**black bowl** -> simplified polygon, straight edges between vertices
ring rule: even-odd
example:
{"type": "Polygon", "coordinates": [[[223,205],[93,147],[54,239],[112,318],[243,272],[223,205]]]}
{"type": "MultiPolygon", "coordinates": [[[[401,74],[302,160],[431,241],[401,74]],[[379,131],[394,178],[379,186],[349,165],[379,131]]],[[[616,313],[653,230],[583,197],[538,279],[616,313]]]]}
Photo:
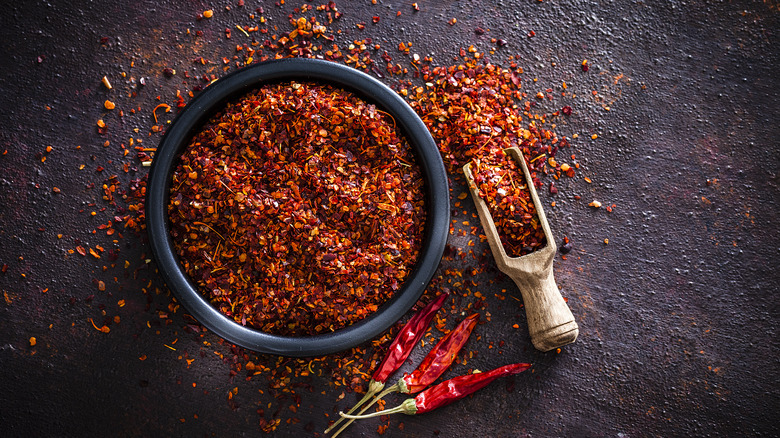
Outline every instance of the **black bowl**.
{"type": "Polygon", "coordinates": [[[449,193],[446,172],[435,143],[423,122],[404,100],[383,84],[356,69],[322,60],[302,59],[285,59],[256,64],[234,72],[218,80],[193,99],[176,118],[163,137],[155,155],[148,179],[146,203],[146,223],[153,254],[164,280],[183,306],[203,325],[230,342],[255,351],[290,356],[310,356],[330,354],[356,346],[379,335],[402,317],[419,299],[440,263],[449,230],[449,193]],[[394,297],[369,316],[349,326],[328,334],[296,337],[274,335],[243,326],[223,314],[204,298],[183,270],[173,249],[167,210],[172,172],[179,156],[204,123],[230,101],[265,83],[296,79],[332,84],[354,93],[392,115],[413,148],[425,179],[426,199],[426,223],[422,249],[416,266],[394,297]]]}

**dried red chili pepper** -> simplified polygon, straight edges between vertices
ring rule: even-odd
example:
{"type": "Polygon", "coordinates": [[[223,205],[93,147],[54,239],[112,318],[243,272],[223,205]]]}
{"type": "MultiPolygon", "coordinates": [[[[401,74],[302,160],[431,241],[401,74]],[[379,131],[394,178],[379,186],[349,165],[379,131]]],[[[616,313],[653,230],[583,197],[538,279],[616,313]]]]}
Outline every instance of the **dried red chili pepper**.
{"type": "MultiPolygon", "coordinates": [[[[353,412],[372,397],[382,390],[388,377],[400,367],[409,355],[414,347],[422,338],[436,313],[443,305],[449,294],[443,293],[414,315],[403,327],[390,346],[387,354],[373,375],[366,393],[361,400],[350,409],[349,413],[353,412]]],[[[325,431],[326,434],[344,419],[339,419],[325,431]]]]}
{"type": "Polygon", "coordinates": [[[413,394],[423,390],[441,376],[451,365],[466,342],[478,322],[479,314],[475,313],[469,316],[443,338],[439,342],[427,355],[416,370],[400,379],[393,387],[388,388],[388,394],[397,386],[397,392],[413,394]]]}
{"type": "Polygon", "coordinates": [[[416,344],[423,336],[434,316],[443,305],[449,294],[443,293],[431,302],[423,309],[410,319],[390,346],[388,353],[379,367],[372,376],[372,381],[384,383],[390,375],[400,367],[409,355],[416,344]]]}
{"type": "MultiPolygon", "coordinates": [[[[421,391],[436,380],[449,368],[468,339],[478,321],[479,314],[475,313],[464,320],[455,328],[442,338],[426,356],[415,371],[399,379],[397,383],[385,389],[368,404],[362,408],[358,415],[360,415],[385,396],[393,392],[412,394],[421,391]]],[[[350,419],[347,423],[342,426],[332,437],[335,438],[355,420],[350,419]]]]}
{"type": "Polygon", "coordinates": [[[460,376],[440,383],[422,392],[414,398],[407,399],[399,406],[370,414],[361,416],[357,416],[341,413],[342,418],[361,419],[397,413],[403,413],[409,415],[422,414],[447,405],[475,392],[500,377],[519,373],[530,368],[532,364],[524,363],[517,363],[497,368],[488,372],[460,376]]]}

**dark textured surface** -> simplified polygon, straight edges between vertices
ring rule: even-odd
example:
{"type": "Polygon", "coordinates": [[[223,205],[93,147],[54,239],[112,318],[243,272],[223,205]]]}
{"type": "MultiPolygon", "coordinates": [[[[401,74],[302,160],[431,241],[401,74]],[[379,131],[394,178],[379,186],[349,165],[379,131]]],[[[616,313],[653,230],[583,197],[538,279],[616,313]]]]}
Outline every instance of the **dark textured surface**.
{"type": "MultiPolygon", "coordinates": [[[[546,209],[554,234],[571,236],[575,248],[566,260],[556,259],[555,275],[580,325],[580,339],[559,354],[533,351],[520,307],[495,300],[494,293],[513,287],[505,278],[490,282],[495,270],[476,277],[492,320],[477,329],[483,338],[468,347],[480,353],[469,365],[486,369],[512,361],[533,361],[535,370],[495,384],[474,397],[425,416],[394,418],[385,436],[710,436],[779,435],[775,415],[780,409],[777,329],[780,240],[778,236],[780,137],[777,84],[779,12],[776,2],[678,2],[585,1],[419,2],[421,12],[414,13],[409,2],[386,1],[374,6],[364,1],[341,5],[342,42],[370,36],[402,62],[394,47],[401,41],[414,41],[414,52],[433,55],[436,63],[447,64],[462,46],[489,50],[491,36],[510,42],[490,58],[498,62],[517,53],[525,70],[524,87],[529,94],[566,83],[579,97],[556,99],[549,106],[570,104],[576,113],[555,130],[564,135],[580,134],[570,150],[582,165],[575,180],[561,179],[557,205],[546,209]],[[586,206],[593,198],[617,208],[611,213],[586,206]],[[356,31],[353,22],[368,22],[365,32],[356,31]],[[584,58],[592,64],[588,74],[579,69],[584,58]],[[490,31],[476,35],[478,25],[490,31]]],[[[212,21],[194,20],[207,4],[160,5],[155,2],[96,3],[55,1],[6,5],[0,19],[0,154],[0,216],[0,263],[9,265],[0,282],[6,298],[0,306],[0,426],[6,436],[258,436],[258,407],[273,410],[265,381],[230,382],[228,368],[212,351],[230,352],[215,336],[196,337],[184,330],[189,321],[178,313],[168,320],[157,317],[171,299],[153,292],[161,280],[140,258],[149,248],[130,231],[116,244],[94,228],[107,220],[97,185],[122,164],[133,157],[122,158],[117,145],[131,136],[146,139],[156,95],[172,104],[184,70],[221,74],[218,65],[196,66],[192,60],[201,56],[215,62],[234,53],[235,42],[247,41],[234,25],[254,23],[246,16],[256,1],[228,12],[218,5],[212,21]],[[120,250],[117,269],[101,269],[110,261],[68,254],[78,243],[120,250]],[[108,97],[144,111],[121,120],[101,107],[108,97]],[[111,125],[110,147],[95,130],[95,121],[102,117],[111,125]],[[106,335],[90,326],[117,315],[122,319],[106,335]],[[131,78],[147,77],[147,85],[130,99],[131,78]],[[110,94],[99,83],[105,74],[116,87],[110,94]],[[163,66],[180,71],[170,80],[161,76],[163,66]],[[190,366],[178,357],[185,350],[196,360],[190,366]],[[240,385],[232,408],[225,394],[240,385]],[[201,39],[186,35],[186,29],[204,30],[201,39]],[[224,40],[224,28],[233,28],[231,41],[224,40]],[[109,285],[104,293],[97,290],[98,279],[109,285]]],[[[325,376],[308,378],[297,415],[286,411],[291,400],[281,403],[284,419],[296,416],[302,422],[277,428],[277,436],[309,435],[324,428],[338,395],[325,376]]],[[[268,21],[285,29],[293,5],[264,4],[268,21]]],[[[350,436],[375,436],[378,419],[353,427],[350,436]]],[[[450,244],[464,247],[466,238],[452,237],[450,244]]]]}

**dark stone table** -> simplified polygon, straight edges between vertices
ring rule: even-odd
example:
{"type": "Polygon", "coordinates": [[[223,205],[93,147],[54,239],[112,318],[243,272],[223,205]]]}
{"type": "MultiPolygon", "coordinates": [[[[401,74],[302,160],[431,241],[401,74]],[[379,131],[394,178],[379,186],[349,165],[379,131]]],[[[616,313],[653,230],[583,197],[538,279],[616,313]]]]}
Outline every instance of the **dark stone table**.
{"type": "MultiPolygon", "coordinates": [[[[468,45],[486,53],[496,46],[491,37],[508,42],[487,58],[502,65],[517,54],[529,100],[538,91],[567,94],[538,105],[571,105],[575,112],[555,129],[573,140],[562,159],[574,154],[580,166],[575,177],[559,180],[560,194],[542,193],[554,234],[571,238],[574,251],[554,262],[557,281],[581,327],[578,342],[557,352],[541,353],[533,349],[513,284],[491,267],[456,286],[452,271],[473,269],[469,262],[443,261],[440,277],[468,303],[478,291],[484,298],[480,312],[490,317],[467,348],[476,355],[449,375],[521,361],[534,362],[534,370],[496,383],[468,399],[424,416],[369,420],[352,428],[348,436],[375,436],[380,426],[389,425],[384,436],[778,436],[776,413],[780,411],[777,327],[780,242],[778,223],[780,111],[777,81],[779,12],[777,2],[627,1],[418,1],[419,12],[408,1],[338,2],[343,15],[329,27],[342,30],[335,41],[344,49],[354,40],[369,38],[409,68],[409,57],[396,50],[399,42],[413,42],[412,54],[432,55],[436,65],[449,65],[468,45]],[[587,205],[594,199],[604,204],[599,210],[587,205]]],[[[220,76],[239,45],[290,29],[287,16],[300,4],[250,1],[224,3],[96,2],[51,0],[5,4],[0,20],[0,118],[0,287],[5,298],[0,305],[0,428],[5,436],[258,436],[262,426],[279,419],[275,437],[319,434],[336,412],[349,406],[357,395],[334,384],[325,357],[308,377],[296,373],[275,390],[262,374],[247,380],[246,361],[259,360],[283,371],[289,362],[239,351],[201,328],[173,303],[151,261],[145,238],[116,222],[111,237],[99,225],[115,220],[116,210],[103,199],[102,185],[115,173],[123,184],[146,173],[133,147],[155,148],[160,136],[149,132],[157,103],[176,104],[176,90],[185,94],[192,88],[184,73],[220,76]],[[269,34],[246,37],[237,25],[269,27],[269,34]],[[213,7],[214,17],[198,21],[198,13],[213,7]],[[76,249],[98,247],[100,259],[76,249]],[[108,133],[97,132],[96,120],[105,119],[108,133]],[[109,92],[100,82],[105,74],[115,87],[109,92]],[[112,112],[102,108],[108,98],[118,103],[112,112]],[[171,79],[163,74],[165,67],[178,71],[171,79]]],[[[454,220],[472,220],[473,206],[467,198],[454,220]]],[[[468,237],[452,236],[451,246],[468,250],[468,237]]],[[[453,196],[465,191],[461,183],[454,181],[453,196]]],[[[474,238],[478,255],[487,245],[474,238]]]]}

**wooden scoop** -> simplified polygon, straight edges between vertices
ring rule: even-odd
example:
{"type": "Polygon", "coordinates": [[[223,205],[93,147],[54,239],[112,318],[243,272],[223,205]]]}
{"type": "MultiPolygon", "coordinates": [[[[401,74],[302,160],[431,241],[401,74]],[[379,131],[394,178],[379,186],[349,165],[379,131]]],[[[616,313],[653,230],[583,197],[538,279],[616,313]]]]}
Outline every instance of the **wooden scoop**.
{"type": "Polygon", "coordinates": [[[517,147],[505,149],[505,153],[521,165],[536,211],[547,241],[546,246],[522,257],[509,257],[505,251],[486,203],[480,196],[472,175],[470,163],[462,167],[492,252],[500,271],[512,278],[520,290],[523,298],[532,343],[539,351],[548,351],[574,342],[579,334],[578,326],[569,308],[562,298],[554,279],[552,265],[557,248],[526,164],[521,152],[517,147]]]}

